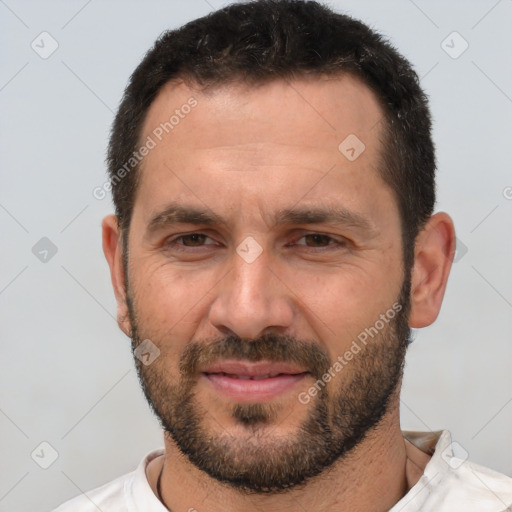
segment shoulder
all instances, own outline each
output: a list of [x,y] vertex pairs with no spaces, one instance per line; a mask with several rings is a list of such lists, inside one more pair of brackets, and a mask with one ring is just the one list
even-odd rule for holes
[[144,457],[138,466],[134,471],[121,476],[99,487],[84,493],[64,503],[51,512],[98,512],[99,509],[103,512],[117,512],[121,510],[131,511],[142,510],[138,505],[138,501],[143,505],[160,503],[154,495],[148,482],[146,476],[146,468],[149,462],[164,452],[161,450],[155,450]]
[[112,510],[117,510],[124,505],[125,495],[125,485],[133,477],[133,473],[128,473],[102,486],[82,494],[64,503],[52,512],[97,512],[99,508],[104,512],[109,512]]
[[[512,478],[493,470],[467,460],[467,454],[458,443],[452,441],[449,431],[445,430],[440,432],[430,433],[417,439],[412,436],[406,436],[420,448],[420,441],[429,441],[422,448],[434,448],[431,459],[426,466],[423,474],[420,479],[392,510],[400,510],[404,512],[414,512],[420,510],[427,512],[498,512],[512,511]],[[454,447],[465,456],[457,457],[454,453]],[[435,435],[435,449],[432,445],[432,435]]]
[[[449,491],[448,495],[450,503],[473,503],[474,510],[483,511],[501,512],[507,510],[512,511],[512,478],[491,469],[472,462],[455,457],[451,459],[453,467],[449,470],[445,485]],[[469,508],[466,510],[473,510]]]

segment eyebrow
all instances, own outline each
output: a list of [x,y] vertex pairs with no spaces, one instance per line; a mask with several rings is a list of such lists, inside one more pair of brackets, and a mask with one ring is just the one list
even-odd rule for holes
[[277,213],[275,221],[276,225],[289,224],[313,224],[322,223],[352,227],[372,234],[375,230],[372,225],[366,218],[359,214],[342,207],[323,206],[321,207],[315,207],[300,209],[299,208],[285,209],[281,210]]
[[[289,224],[317,224],[321,223],[354,228],[370,234],[375,233],[375,228],[366,218],[359,214],[341,207],[324,206],[320,207],[296,208],[282,209],[273,215],[273,225],[278,226]],[[147,232],[151,234],[172,224],[191,224],[212,226],[213,225],[227,225],[227,221],[209,209],[185,206],[174,203],[169,205],[163,210],[152,217],[148,223]]]
[[147,231],[152,233],[169,225],[178,223],[189,224],[197,224],[206,225],[225,224],[224,220],[210,210],[192,207],[187,207],[176,204],[172,204],[167,206],[164,210],[152,217],[148,224]]

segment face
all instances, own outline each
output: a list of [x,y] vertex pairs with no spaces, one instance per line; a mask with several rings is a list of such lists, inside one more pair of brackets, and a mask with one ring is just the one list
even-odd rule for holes
[[205,92],[182,83],[166,85],[149,109],[141,138],[142,143],[155,142],[143,160],[128,241],[128,264],[125,268],[129,325],[134,351],[143,342],[159,355],[150,365],[135,359],[144,392],[170,438],[191,462],[214,478],[250,492],[279,492],[314,477],[352,450],[382,419],[396,400],[408,335],[409,278],[402,265],[400,220],[395,198],[378,173],[381,109],[373,93],[356,79],[347,75],[340,77],[277,81],[255,87],[232,85]]

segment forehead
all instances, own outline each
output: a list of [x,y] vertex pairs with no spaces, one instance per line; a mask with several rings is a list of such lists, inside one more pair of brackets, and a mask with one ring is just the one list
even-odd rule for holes
[[[350,132],[368,140],[375,127],[384,116],[375,93],[358,78],[346,72],[338,76],[316,76],[304,77],[293,80],[274,80],[263,83],[249,84],[238,82],[228,83],[205,89],[194,83],[187,84],[181,79],[170,81],[160,90],[148,111],[141,132],[142,136],[151,134],[159,140],[163,138],[164,145],[174,142],[175,149],[179,149],[179,144],[183,138],[189,138],[198,127],[195,122],[200,117],[200,128],[206,129],[198,136],[186,141],[193,146],[205,146],[212,142],[217,145],[224,136],[233,144],[270,141],[280,142],[304,135],[305,128],[312,143],[327,138],[325,142],[338,141]],[[233,126],[241,123],[243,129],[235,132]],[[168,130],[160,125],[169,123]],[[215,131],[205,130],[215,127]]]
[[170,82],[163,87],[149,108],[141,133],[141,145],[151,141],[152,148],[144,158],[140,167],[141,176],[136,204],[140,201],[146,213],[167,201],[188,195],[197,200],[212,200],[212,185],[219,192],[229,194],[275,195],[285,200],[304,193],[304,188],[319,180],[323,180],[311,193],[326,194],[333,179],[353,192],[380,179],[377,170],[381,145],[379,138],[384,113],[375,94],[357,78],[349,74],[334,77],[306,77],[290,81],[278,80],[256,85],[232,83],[205,90],[196,85],[178,81]]

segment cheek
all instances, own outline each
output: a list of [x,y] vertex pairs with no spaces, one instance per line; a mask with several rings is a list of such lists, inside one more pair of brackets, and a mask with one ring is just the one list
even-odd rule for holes
[[390,309],[398,297],[400,286],[399,278],[392,269],[375,268],[354,265],[341,267],[332,271],[327,275],[315,276],[310,273],[296,274],[288,277],[297,284],[290,286],[298,300],[299,306],[307,324],[312,327],[318,339],[322,341],[332,360],[345,353],[361,333],[375,324],[383,314]]
[[213,283],[203,274],[196,272],[182,271],[161,265],[153,268],[149,266],[139,272],[134,281],[134,293],[139,324],[149,331],[162,333],[168,336],[172,335],[181,340],[199,320],[208,299],[208,292],[212,289]]
[[370,303],[374,303],[381,291],[375,277],[374,273],[363,265],[344,264],[336,267],[315,272],[310,269],[295,270],[288,273],[286,283],[291,291],[298,297],[301,302],[321,317],[335,322],[344,319],[349,315],[352,319],[354,312],[366,310]]

